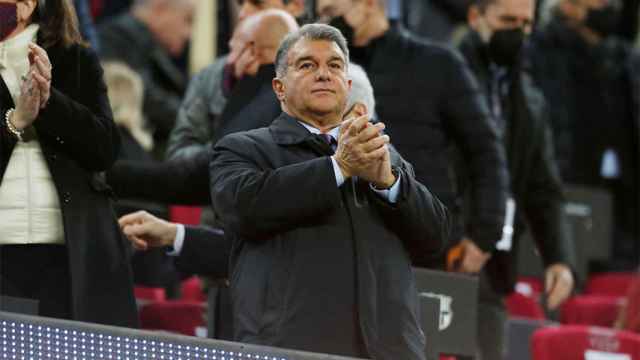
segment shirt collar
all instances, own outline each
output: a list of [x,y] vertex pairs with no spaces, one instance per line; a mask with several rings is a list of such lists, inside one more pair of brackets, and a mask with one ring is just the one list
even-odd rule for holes
[[[308,124],[298,120],[298,122],[310,132],[310,133],[315,134],[321,134],[322,132],[318,129]],[[340,130],[340,126],[337,126],[326,133],[330,135],[335,139],[338,140]]]

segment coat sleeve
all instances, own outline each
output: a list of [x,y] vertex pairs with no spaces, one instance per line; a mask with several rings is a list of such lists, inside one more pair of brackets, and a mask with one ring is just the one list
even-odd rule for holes
[[[103,171],[109,168],[116,160],[120,145],[120,137],[114,122],[107,94],[107,88],[103,78],[103,71],[95,54],[90,49],[78,47],[78,61],[76,71],[77,80],[79,84],[79,93],[73,97],[56,88],[56,78],[52,83],[50,100],[48,104],[40,113],[34,124],[40,135],[47,136],[59,148],[86,170],[91,171]],[[57,81],[68,81],[63,78]],[[58,76],[66,76],[66,73]]]
[[546,266],[556,263],[563,263],[575,269],[574,247],[568,232],[568,224],[564,210],[565,200],[559,173],[555,159],[551,130],[545,121],[543,133],[537,149],[526,187],[526,191],[522,207],[536,243]]
[[227,278],[231,247],[231,243],[221,230],[205,227],[196,227],[186,226],[184,243],[180,254],[176,260],[176,267],[180,272],[209,276],[216,279]]
[[393,166],[398,172],[401,180],[399,196],[396,203],[392,204],[371,191],[369,197],[380,212],[382,218],[404,243],[410,254],[415,266],[427,266],[434,257],[442,252],[450,236],[452,221],[448,210],[445,205],[422,184],[416,180],[412,166],[407,162],[391,147],[391,153]]
[[472,199],[470,217],[471,235],[475,243],[484,251],[491,252],[501,237],[504,223],[506,200],[508,185],[508,174],[504,147],[491,120],[488,110],[474,77],[463,59],[452,54],[445,69],[447,85],[443,93],[444,99],[440,102],[444,105],[442,110],[452,133],[469,169]]
[[222,65],[226,58],[219,60],[210,67],[206,68],[192,79],[190,83],[185,97],[178,111],[176,123],[170,134],[167,152],[167,159],[177,159],[189,157],[192,153],[197,152],[205,148],[210,149],[213,136],[213,130],[209,114],[209,107],[211,102],[214,101],[212,87],[219,85],[221,80]]
[[310,224],[326,215],[340,204],[340,193],[337,186],[332,165],[329,157],[322,157],[273,169],[266,165],[269,160],[262,160],[278,154],[263,153],[256,144],[254,139],[243,133],[237,133],[225,137],[216,144],[210,168],[211,194],[214,210],[221,218],[226,230],[230,230],[250,240],[261,240],[306,224]]
[[107,181],[119,198],[133,198],[159,202],[167,204],[196,205],[210,205],[209,184],[209,164],[211,157],[211,148],[206,148],[183,159],[160,162],[142,162],[122,160],[117,161],[107,173]]

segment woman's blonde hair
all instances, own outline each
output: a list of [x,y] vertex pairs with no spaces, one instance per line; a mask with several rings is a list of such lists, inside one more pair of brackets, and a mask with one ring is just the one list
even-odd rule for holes
[[143,113],[144,86],[140,76],[127,65],[121,62],[111,61],[103,63],[105,81],[108,88],[108,96],[112,107],[114,120],[116,124],[125,128],[129,131],[134,138],[145,150],[149,151],[153,146],[153,139],[150,133],[144,126],[145,122]]

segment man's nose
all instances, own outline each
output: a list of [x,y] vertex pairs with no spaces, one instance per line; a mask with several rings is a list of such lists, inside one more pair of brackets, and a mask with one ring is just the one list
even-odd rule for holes
[[316,77],[318,81],[327,81],[331,79],[331,72],[330,72],[328,67],[326,66],[319,66],[316,72]]

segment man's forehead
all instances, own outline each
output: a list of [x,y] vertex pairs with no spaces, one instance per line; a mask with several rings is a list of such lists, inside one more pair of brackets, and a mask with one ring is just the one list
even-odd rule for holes
[[319,60],[323,60],[320,58],[327,58],[325,60],[337,57],[341,59],[344,63],[345,59],[344,54],[338,45],[334,42],[330,40],[302,38],[294,45],[289,53],[289,61],[294,62],[302,58],[314,58]]
[[497,0],[491,5],[495,5],[492,7],[502,13],[505,12],[515,15],[528,17],[533,15],[533,11],[535,4],[535,0]]

